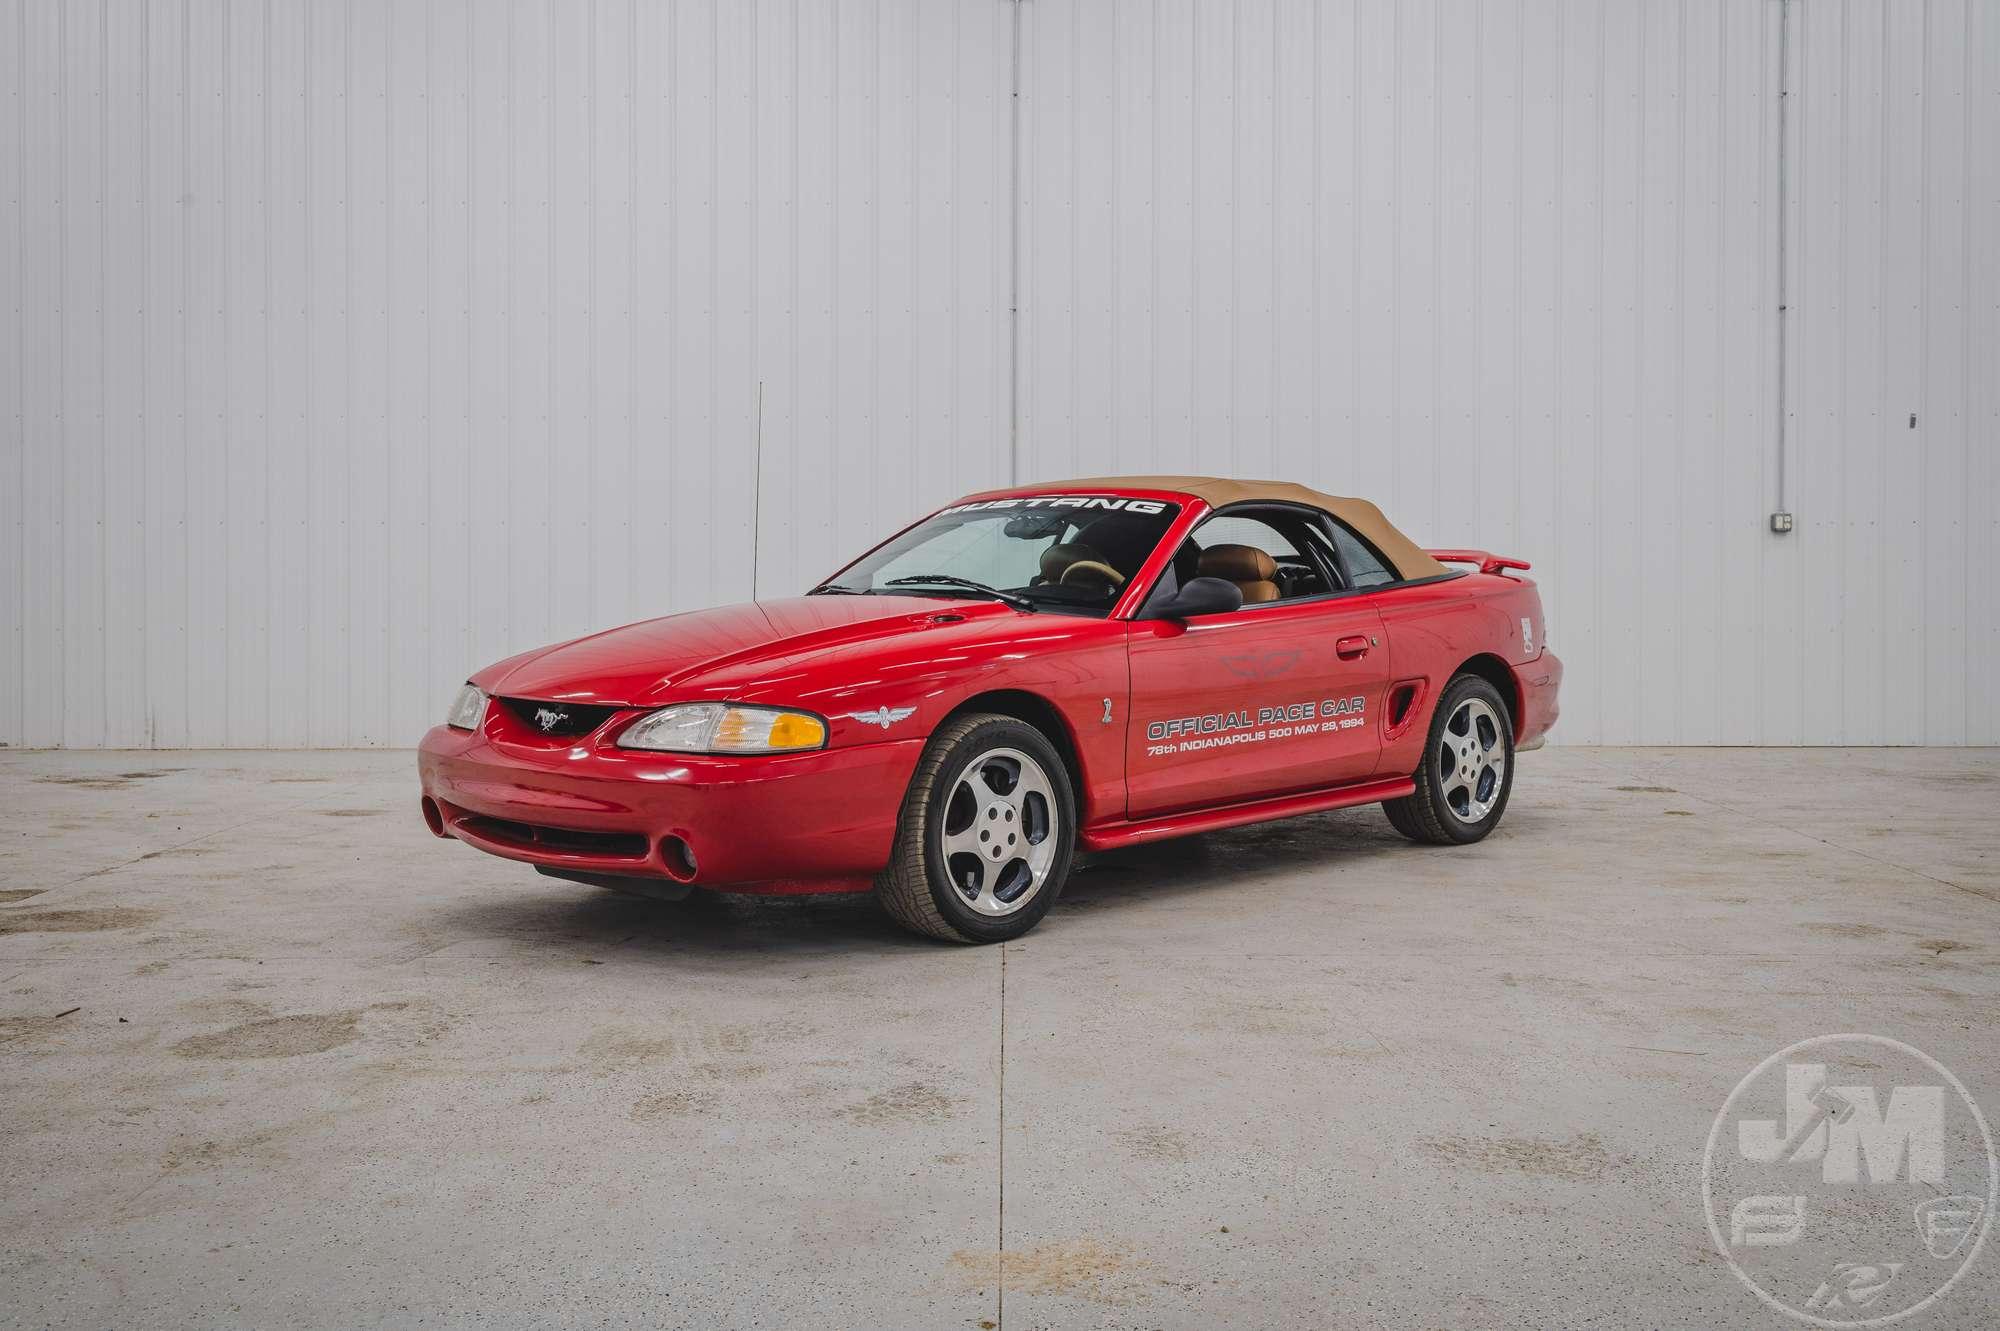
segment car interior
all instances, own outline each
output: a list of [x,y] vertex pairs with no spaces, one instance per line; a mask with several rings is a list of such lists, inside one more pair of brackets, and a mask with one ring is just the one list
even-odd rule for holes
[[1235,585],[1248,606],[1323,595],[1344,587],[1327,535],[1316,518],[1292,509],[1232,510],[1209,518],[1197,528],[1175,557],[1171,588],[1162,586],[1167,595],[1191,577],[1218,577]]
[[1257,604],[1285,599],[1285,592],[1279,580],[1280,568],[1274,558],[1262,548],[1240,543],[1219,543],[1200,548],[1196,565],[1196,576],[1218,578],[1231,582],[1238,588],[1244,604]]
[[1119,589],[1137,573],[1157,541],[1159,529],[1155,523],[1114,512],[1088,521],[1068,540],[1055,543],[1041,553],[1038,583],[1111,589]]
[[[1352,570],[1353,586],[1365,587],[1395,580],[1368,548],[1342,528],[1330,533],[1310,515],[1286,508],[1234,510],[1208,518],[1184,542],[1154,596],[1167,596],[1193,577],[1211,577],[1230,581],[1241,592],[1245,606],[1323,595],[1344,588],[1342,565]],[[1067,539],[1054,542],[1041,553],[1037,584],[1118,590],[1138,572],[1152,546],[1156,528],[1113,513],[1087,522]]]

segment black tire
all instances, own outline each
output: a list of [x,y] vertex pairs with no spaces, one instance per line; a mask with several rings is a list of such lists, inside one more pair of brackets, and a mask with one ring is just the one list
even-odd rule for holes
[[1383,802],[1381,806],[1390,823],[1395,830],[1407,838],[1420,841],[1424,839],[1420,828],[1407,806],[1412,802],[1410,798],[1402,798]]
[[[908,788],[889,865],[875,880],[876,897],[892,920],[917,933],[958,943],[996,943],[1019,937],[1034,927],[1059,897],[1073,859],[1076,820],[1074,792],[1060,755],[1040,730],[1014,718],[992,714],[972,714],[949,721],[932,736]],[[1042,837],[1055,843],[1040,877],[1023,890],[1019,904],[1006,903],[1007,913],[995,915],[976,910],[954,884],[942,845],[954,814],[952,803],[975,761],[993,758],[996,751],[1010,751],[1032,758],[1047,789],[1043,811],[1049,822]],[[1023,804],[1018,835],[1029,838],[1030,810]],[[995,874],[1014,869],[1011,857]],[[1032,878],[1026,858],[1019,861]]]
[[[1383,802],[1382,806],[1393,828],[1413,841],[1430,844],[1468,844],[1485,838],[1501,820],[1510,797],[1515,765],[1513,720],[1506,700],[1490,681],[1473,674],[1454,676],[1441,695],[1429,727],[1423,758],[1413,776],[1417,788],[1411,796]],[[1486,770],[1478,767],[1480,750],[1466,751],[1467,743],[1479,745],[1489,757],[1496,749],[1503,760],[1490,790],[1485,786]],[[1473,727],[1466,735],[1449,730],[1461,708],[1466,708]],[[1483,723],[1490,719],[1495,733],[1482,743]],[[1477,772],[1470,780],[1461,782],[1462,774],[1470,768]],[[1478,715],[1478,703],[1490,711],[1490,718]],[[1446,759],[1464,764],[1456,768],[1446,764]],[[1445,750],[1448,739],[1458,754]]]

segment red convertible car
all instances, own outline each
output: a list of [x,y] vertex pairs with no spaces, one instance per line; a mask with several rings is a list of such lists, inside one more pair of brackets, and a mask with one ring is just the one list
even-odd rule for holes
[[1541,601],[1521,562],[1474,551],[1422,551],[1371,505],[1282,483],[1154,477],[1076,480],[975,494],[910,525],[803,596],[667,616],[522,654],[475,673],[421,746],[422,812],[431,831],[566,879],[663,896],[704,888],[768,894],[872,890],[899,923],[945,940],[992,943],[1026,933],[1057,900],[1075,854],[1376,801],[1408,838],[1442,844],[1478,841],[1503,818],[1518,751],[1537,746],[1556,719],[1561,663],[1544,646]]

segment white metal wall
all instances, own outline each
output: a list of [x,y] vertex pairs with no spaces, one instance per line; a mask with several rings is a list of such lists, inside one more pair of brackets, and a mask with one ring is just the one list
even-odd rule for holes
[[761,586],[788,589],[935,497],[1004,479],[1005,211],[1011,16],[991,0],[759,0],[426,0],[0,0],[6,207],[0,216],[1,384],[8,385],[6,658],[0,741],[41,745],[336,745],[414,742],[470,667],[548,639],[752,592],[752,499],[762,487]]
[[1653,743],[2000,742],[1995,556],[2000,496],[2000,5],[1982,0],[1793,0],[1789,500],[1800,530],[1769,535],[1776,494],[1777,0],[1473,3],[1394,0],[1032,0],[1028,100],[1028,455],[1034,475],[1153,467],[1289,477],[1375,498],[1421,541],[1492,548],[1533,559],[1567,671],[1561,740]]
[[[0,740],[11,744],[407,744],[468,667],[535,643],[651,613],[740,598],[759,588],[790,591],[923,506],[1008,476],[1011,5],[1005,0],[427,0],[0,0],[0,532],[8,563],[0,582]],[[1987,742],[2000,740],[1994,549],[2000,496],[2000,6],[1980,0],[1794,0],[1791,78],[1790,538],[1765,533],[1775,496],[1778,0],[1145,0],[1024,0],[1022,475],[1173,468],[1297,477],[1376,498],[1423,540],[1486,545],[1535,559],[1570,672],[1561,738],[1573,742]]]

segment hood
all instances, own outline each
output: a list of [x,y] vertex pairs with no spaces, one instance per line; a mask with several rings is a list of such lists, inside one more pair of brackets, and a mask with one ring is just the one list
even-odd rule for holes
[[1015,613],[997,602],[926,597],[822,595],[740,604],[649,620],[585,637],[504,661],[474,676],[472,682],[494,695],[636,707],[656,705],[669,690],[722,667],[774,660],[908,634],[947,621]]

